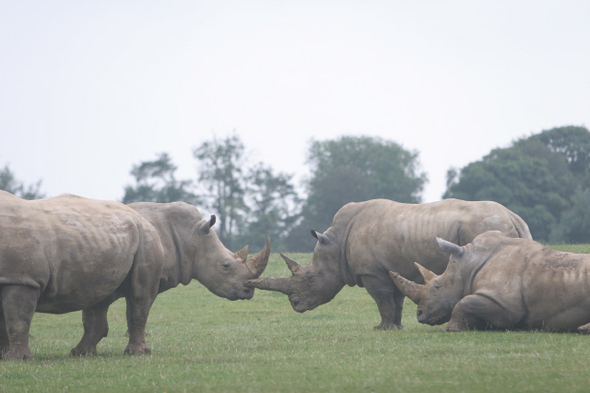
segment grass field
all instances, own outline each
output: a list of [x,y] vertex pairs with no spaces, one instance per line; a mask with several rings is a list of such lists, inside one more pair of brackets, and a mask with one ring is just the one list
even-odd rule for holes
[[[376,331],[372,329],[380,320],[375,303],[364,289],[347,287],[331,302],[304,314],[294,313],[285,295],[258,290],[253,300],[233,302],[216,297],[195,281],[190,286],[173,289],[160,295],[151,310],[148,327],[152,355],[135,357],[123,355],[126,342],[124,300],[117,301],[109,311],[110,333],[98,346],[99,355],[85,358],[70,358],[69,351],[83,335],[80,312],[61,315],[36,314],[33,320],[31,346],[35,362],[0,362],[0,392],[258,392],[557,392],[586,392],[590,390],[590,337],[573,334],[557,334],[530,332],[482,332],[442,333],[441,328],[417,324],[414,304],[406,300],[403,323],[406,329],[399,331]],[[278,255],[273,253],[265,275],[287,275],[288,271]],[[555,248],[590,253],[590,246],[563,246]],[[294,258],[306,264],[311,256],[295,254]]]

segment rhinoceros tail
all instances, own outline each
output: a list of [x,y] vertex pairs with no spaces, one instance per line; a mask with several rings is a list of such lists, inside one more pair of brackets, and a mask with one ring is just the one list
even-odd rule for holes
[[510,212],[510,218],[519,238],[529,239],[532,240],[532,236],[530,232],[529,228],[527,224],[520,216],[515,213],[511,211]]

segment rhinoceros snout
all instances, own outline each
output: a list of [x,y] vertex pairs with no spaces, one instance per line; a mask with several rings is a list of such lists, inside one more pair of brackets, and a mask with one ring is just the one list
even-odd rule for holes
[[244,300],[251,300],[254,294],[254,288],[244,287],[241,292],[241,296],[240,298]]
[[294,311],[301,313],[303,313],[312,309],[316,307],[314,307],[309,305],[308,302],[304,302],[303,300],[298,297],[290,297],[289,299],[292,307]]
[[254,294],[254,290],[252,288],[244,287],[243,288],[228,295],[227,299],[232,301],[241,300],[248,300],[252,299]]

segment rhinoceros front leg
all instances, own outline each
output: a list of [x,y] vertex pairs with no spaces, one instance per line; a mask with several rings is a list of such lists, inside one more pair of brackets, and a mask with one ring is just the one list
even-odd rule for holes
[[125,354],[137,355],[146,354],[150,354],[151,350],[147,344],[145,337],[145,328],[150,308],[153,301],[145,299],[134,299],[130,297],[127,297],[127,319],[129,338],[129,342],[125,350]]
[[1,308],[0,309],[0,358],[2,358],[2,355],[7,351],[9,346],[9,342],[8,335],[6,329],[6,324],[5,322],[4,315]]
[[398,290],[392,282],[386,274],[384,277],[368,276],[362,276],[362,282],[366,289],[376,302],[382,319],[380,324],[374,327],[375,330],[391,330],[403,328],[401,321],[401,317],[403,306],[404,295]]
[[110,303],[102,304],[100,303],[92,307],[82,310],[82,318],[84,329],[84,334],[81,340],[76,347],[73,348],[70,353],[73,356],[95,355],[97,351],[96,346],[101,339],[107,336],[108,332],[108,326],[107,315]]
[[514,310],[509,310],[499,301],[488,295],[476,293],[467,296],[457,303],[453,309],[449,322],[443,330],[450,332],[456,332],[468,330],[482,330],[491,325],[496,328],[509,328],[514,326],[518,322],[518,317]]
[[39,295],[39,290],[28,287],[16,285],[7,285],[2,288],[2,303],[3,323],[5,330],[1,339],[4,344],[2,355],[3,358],[9,360],[31,360],[33,359],[29,346],[29,333],[31,321],[36,308]]

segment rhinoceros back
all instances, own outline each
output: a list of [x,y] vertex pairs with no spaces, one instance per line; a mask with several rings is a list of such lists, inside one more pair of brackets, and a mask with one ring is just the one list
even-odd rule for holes
[[412,262],[416,261],[439,275],[443,272],[448,262],[448,255],[439,248],[436,240],[436,236],[461,245],[469,243],[479,234],[489,230],[498,230],[510,237],[531,237],[525,222],[515,214],[498,203],[487,201],[465,201],[454,199],[448,199],[438,202],[422,204],[405,204],[383,199],[377,199],[364,202],[348,204],[340,210],[334,218],[333,227],[340,227],[339,233],[346,234],[344,243],[347,262],[355,275],[374,274],[376,269],[397,271],[406,278],[412,279],[420,277]]
[[99,201],[68,195],[41,200],[26,201],[3,192],[0,196],[0,234],[2,241],[0,248],[0,284],[25,285],[41,289],[37,311],[56,313],[67,312],[81,309],[113,294],[129,274],[134,264],[138,249],[147,232],[154,231],[146,226],[147,222],[132,210],[117,202]]

